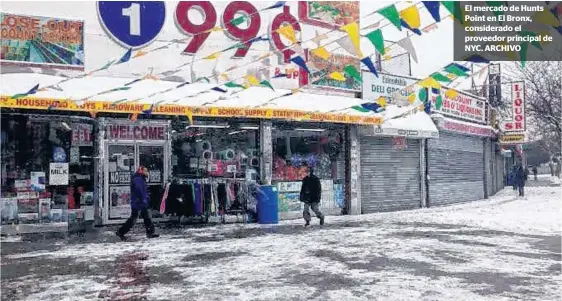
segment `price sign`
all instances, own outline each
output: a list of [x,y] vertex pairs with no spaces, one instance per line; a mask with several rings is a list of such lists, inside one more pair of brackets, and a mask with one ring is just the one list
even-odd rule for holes
[[137,49],[145,46],[153,42],[163,28],[166,15],[165,5],[164,1],[98,1],[97,5],[99,18],[108,35],[124,47]]

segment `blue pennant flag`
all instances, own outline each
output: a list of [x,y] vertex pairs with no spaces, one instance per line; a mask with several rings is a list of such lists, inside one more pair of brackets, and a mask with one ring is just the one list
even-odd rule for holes
[[13,99],[17,99],[23,97],[37,93],[37,92],[39,88],[39,84],[38,84],[35,86],[27,92],[25,93],[13,95],[11,98]]
[[370,57],[366,57],[362,59],[361,60],[361,61],[369,70],[372,73],[378,78],[379,77],[376,69]]
[[424,111],[426,114],[430,114],[431,112],[431,101],[427,101],[424,105]]
[[440,93],[440,89],[436,88],[432,88],[432,93],[435,94],[439,95]]
[[402,27],[406,28],[415,33],[418,35],[421,35],[422,34],[420,30],[418,29],[414,29],[409,26],[403,19],[400,19],[401,25]]
[[222,89],[219,87],[213,87],[211,90],[222,93],[226,93],[227,91],[228,90]]
[[276,3],[264,9],[265,10],[277,8],[285,6],[286,2],[287,1],[277,1]]
[[151,105],[149,109],[145,110],[142,111],[143,114],[148,118],[150,118],[152,114],[154,106],[155,105]]
[[116,64],[119,64],[124,63],[130,60],[131,58],[132,52],[132,48],[129,48],[129,49],[123,56]]
[[291,61],[297,65],[302,68],[308,73],[310,74],[311,73],[307,66],[305,61],[304,60],[301,56],[297,56],[290,59],[290,61]]
[[287,77],[287,74],[283,73],[280,73],[278,74],[271,78],[280,78]]
[[463,71],[464,72],[469,72],[470,70],[470,69],[466,67],[456,63],[452,63],[450,64],[446,67],[443,69],[446,69],[452,66],[454,66],[459,69]]
[[382,106],[374,102],[367,102],[369,103],[365,103],[361,104],[361,107],[367,110],[368,110],[372,111],[376,113],[381,111],[383,109]]
[[257,37],[256,37],[247,41],[247,43],[251,43],[263,41],[269,41],[269,38],[266,36],[259,36]]
[[468,61],[476,63],[488,63],[491,61],[478,54],[475,54],[470,56],[466,58],[465,57],[465,61]]
[[440,14],[440,2],[438,1],[422,1],[425,6],[432,16],[436,22],[440,22],[441,21]]
[[190,82],[186,82],[188,81],[184,82],[180,84],[177,86],[176,85],[176,89],[187,85],[191,83]]

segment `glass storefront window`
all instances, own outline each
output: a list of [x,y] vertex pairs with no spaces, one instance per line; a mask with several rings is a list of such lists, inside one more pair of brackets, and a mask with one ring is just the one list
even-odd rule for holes
[[172,146],[173,150],[172,160],[173,176],[177,178],[187,179],[212,178],[259,179],[258,175],[260,164],[259,143],[259,127],[257,123],[253,124],[230,121],[226,123],[202,123],[189,127],[184,131],[173,134]]

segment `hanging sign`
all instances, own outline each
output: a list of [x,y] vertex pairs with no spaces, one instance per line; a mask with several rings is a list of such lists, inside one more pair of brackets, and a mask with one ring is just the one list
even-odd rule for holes
[[68,185],[69,181],[69,164],[67,163],[50,163],[49,170],[49,185],[57,186],[61,186]]
[[454,99],[449,98],[447,95],[447,88],[441,88],[441,94],[443,98],[443,103],[440,109],[435,109],[434,103],[435,105],[436,97],[431,98],[433,103],[432,108],[433,112],[438,112],[444,115],[466,120],[486,124],[486,100],[459,91]]
[[509,135],[504,135],[504,136],[500,138],[500,143],[504,145],[521,144],[523,144],[525,141],[525,135],[521,134],[511,134]]
[[378,77],[367,71],[362,71],[363,82],[362,86],[363,96],[363,100],[375,100],[382,96],[392,100],[393,93],[398,92],[404,97],[408,97],[409,93],[405,89],[418,81],[417,79],[413,78],[388,74],[380,73]]
[[473,135],[487,137],[491,137],[495,136],[493,129],[489,127],[480,126],[473,124],[457,122],[450,120],[446,119],[443,123],[439,124],[441,128],[448,131],[456,132]]
[[55,66],[70,69],[84,70],[84,22],[79,20],[72,20],[49,17],[40,17],[15,14],[0,13],[1,25],[1,36],[2,40],[1,51],[1,62],[22,65]]
[[98,13],[100,22],[108,35],[121,45],[127,48],[139,49],[148,45],[154,41],[164,26],[166,15],[165,1],[98,1],[97,4]]
[[502,121],[500,124],[500,129],[505,132],[525,132],[526,128],[525,103],[525,97],[524,82],[516,82],[511,84],[512,94],[512,112],[513,116],[511,120]]

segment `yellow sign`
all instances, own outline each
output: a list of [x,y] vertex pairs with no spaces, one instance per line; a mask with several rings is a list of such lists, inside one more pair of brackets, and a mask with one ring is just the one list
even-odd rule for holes
[[[382,117],[372,116],[359,116],[340,114],[312,112],[282,109],[258,108],[216,107],[192,107],[177,105],[157,105],[152,108],[152,115],[186,115],[191,114],[195,117],[226,117],[247,118],[270,119],[279,119],[299,121],[310,121],[354,124],[375,125],[379,125],[383,123]],[[42,98],[26,97],[15,99],[5,96],[0,96],[0,108],[50,110],[73,111],[80,112],[140,114],[144,110],[150,109],[151,104],[142,104],[127,102],[122,102],[115,104],[111,102],[93,101],[88,101],[80,105],[71,100],[66,100]]]
[[500,138],[500,143],[503,144],[523,144],[525,141],[525,135],[523,134],[512,134],[508,135],[504,135],[504,136]]

